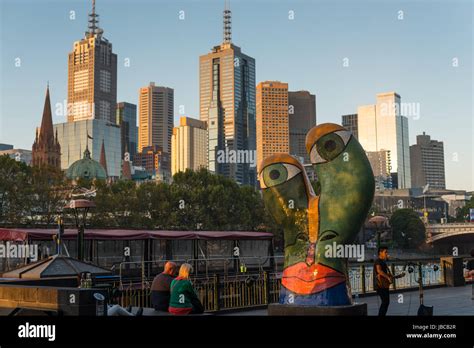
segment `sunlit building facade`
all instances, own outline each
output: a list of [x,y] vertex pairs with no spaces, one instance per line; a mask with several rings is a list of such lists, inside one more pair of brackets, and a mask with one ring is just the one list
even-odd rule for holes
[[358,109],[358,139],[366,152],[371,152],[384,150],[390,151],[391,157],[391,173],[396,173],[397,181],[397,188],[411,188],[411,175],[409,145],[408,118],[404,116],[400,115],[400,96],[393,91],[388,93],[382,93],[377,95],[377,101],[375,105],[360,106]]
[[150,82],[149,86],[140,88],[139,95],[139,107],[138,116],[139,120],[138,139],[138,152],[141,152],[144,148],[152,146],[157,146],[167,153],[171,153],[171,138],[173,130],[174,106],[174,89],[161,86],[155,86],[155,82]]
[[102,36],[103,30],[98,27],[98,19],[99,15],[95,13],[95,1],[92,10],[89,16],[89,27],[83,39],[75,42],[73,49],[68,58],[68,122],[96,119],[107,121],[111,123],[115,123],[116,104],[117,92],[117,55],[112,52],[112,44]]
[[288,84],[277,81],[266,81],[258,84],[256,91],[256,137],[257,159],[257,170],[260,171],[260,164],[263,160],[271,155],[278,153],[289,153],[290,148],[289,143]]
[[198,170],[201,168],[207,168],[207,130],[206,123],[199,120],[187,117],[181,117],[179,126],[173,128],[172,143],[171,174],[173,175],[178,172],[187,170],[185,169]]

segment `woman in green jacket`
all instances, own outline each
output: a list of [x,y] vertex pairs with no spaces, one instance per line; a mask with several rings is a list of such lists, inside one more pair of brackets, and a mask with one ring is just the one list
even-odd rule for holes
[[170,289],[170,296],[169,313],[176,315],[199,314],[203,313],[204,309],[193,287],[189,278],[189,275],[192,270],[192,265],[185,263],[180,268],[178,277],[171,282]]

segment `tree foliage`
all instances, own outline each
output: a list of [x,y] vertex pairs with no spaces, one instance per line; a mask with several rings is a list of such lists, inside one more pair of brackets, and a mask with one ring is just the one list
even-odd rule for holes
[[178,230],[256,230],[264,221],[265,213],[260,195],[253,187],[245,186],[240,186],[230,179],[221,176],[210,174],[207,170],[203,169],[196,172],[189,170],[175,174],[172,184],[149,182],[143,183],[137,186],[131,181],[118,181],[108,185],[104,183],[96,184],[97,194],[95,200],[97,207],[93,215],[92,225],[104,227],[144,228]]
[[392,228],[392,236],[393,240],[399,247],[404,248],[411,249],[419,247],[425,241],[425,227],[417,213],[410,209],[400,209],[395,211],[390,219],[390,224]]
[[468,201],[464,207],[460,208],[457,209],[456,214],[456,221],[459,222],[465,222],[469,221],[469,215],[470,209],[474,209],[474,195],[473,195],[470,200],[471,201]]
[[61,171],[51,167],[41,167],[43,168],[30,167],[23,163],[15,160],[6,155],[0,157],[0,224],[9,225],[44,225],[48,228],[53,222],[58,212],[62,210],[66,200],[68,183]]
[[[172,184],[150,181],[139,184],[129,180],[119,180],[112,182],[101,180],[94,181],[81,179],[75,183],[66,179],[63,172],[49,167],[30,167],[3,155],[0,159],[0,225],[17,226],[35,226],[50,227],[71,198],[71,193],[76,186],[96,190],[96,196],[91,198],[97,206],[91,210],[88,223],[89,228],[116,228],[178,230],[270,230],[279,231],[279,227],[272,222],[264,208],[260,192],[251,186],[240,186],[234,181],[225,177],[212,174],[204,169],[197,171],[189,170],[175,174]],[[72,222],[72,217],[66,214],[66,222]]]

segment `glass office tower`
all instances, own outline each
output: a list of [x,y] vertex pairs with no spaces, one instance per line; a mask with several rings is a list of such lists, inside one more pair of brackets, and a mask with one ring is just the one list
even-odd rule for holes
[[256,185],[256,137],[255,130],[256,126],[255,113],[255,59],[244,54],[239,47],[232,44],[230,36],[230,10],[224,10],[224,40],[222,44],[213,48],[211,53],[200,57],[200,120],[206,122],[208,126],[208,168],[211,172],[232,178],[241,184]]

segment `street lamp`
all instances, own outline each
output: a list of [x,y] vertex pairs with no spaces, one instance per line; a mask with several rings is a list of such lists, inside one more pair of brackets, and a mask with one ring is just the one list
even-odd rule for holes
[[94,202],[84,199],[71,200],[71,201],[65,208],[73,209],[75,219],[76,227],[78,228],[77,243],[77,257],[80,261],[84,261],[84,231],[86,222],[86,218],[88,213],[90,209],[96,206]]

